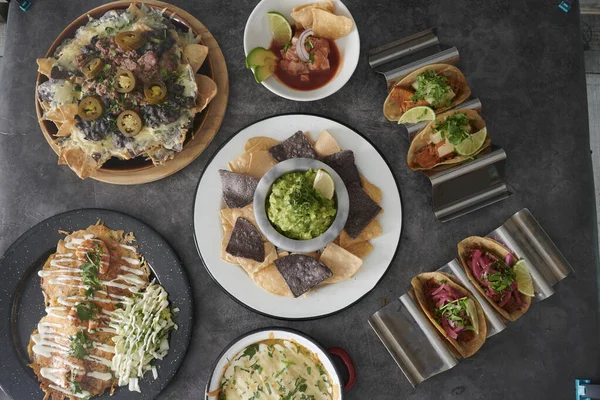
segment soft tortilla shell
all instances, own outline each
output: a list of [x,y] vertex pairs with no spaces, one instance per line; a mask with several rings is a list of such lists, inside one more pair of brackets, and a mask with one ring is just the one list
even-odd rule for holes
[[474,110],[464,109],[452,110],[437,116],[435,120],[431,122],[415,136],[409,148],[407,158],[408,166],[413,170],[430,170],[441,165],[448,165],[461,163],[475,156],[491,146],[491,140],[489,136],[486,137],[484,143],[478,151],[470,157],[458,155],[452,158],[439,163],[430,168],[421,168],[415,161],[415,153],[422,148],[428,145],[430,137],[433,133],[433,129],[437,121],[442,121],[451,116],[458,113],[465,113],[470,120],[474,120],[475,132],[483,129],[486,125],[482,117]]
[[[437,272],[431,272],[427,273],[422,273],[413,278],[411,281],[415,296],[422,310],[442,336],[451,344],[452,348],[456,350],[460,356],[465,358],[469,357],[479,350],[485,341],[487,336],[487,327],[485,315],[478,301],[467,289],[453,281],[451,277],[443,273]],[[448,285],[462,295],[466,296],[474,302],[477,311],[479,322],[479,331],[475,338],[469,342],[460,342],[448,336],[441,325],[436,322],[430,309],[425,291],[425,285],[430,279],[441,285],[441,280],[446,280]]]
[[[459,89],[452,100],[449,107],[439,108],[435,110],[438,114],[456,106],[464,102],[470,97],[471,91],[462,72],[455,66],[448,64],[434,64],[420,68],[414,71],[402,79],[391,88],[398,87],[413,91],[412,85],[416,80],[418,75],[422,74],[427,70],[431,70],[458,82]],[[403,113],[400,104],[391,98],[391,89],[383,105],[383,112],[385,117],[391,121],[397,121]]]
[[316,36],[332,40],[335,40],[349,34],[353,26],[353,22],[351,19],[344,16],[340,16],[319,8],[311,8],[312,16],[312,28]]
[[469,279],[481,294],[496,311],[507,321],[515,321],[523,315],[529,309],[531,302],[531,298],[524,295],[520,297],[523,302],[523,308],[520,310],[516,310],[510,313],[497,305],[494,301],[488,298],[477,280],[472,273],[468,263],[468,249],[473,248],[484,249],[499,256],[503,259],[509,254],[513,254],[510,250],[500,243],[492,239],[481,237],[473,236],[465,239],[458,243],[458,252],[460,262]]

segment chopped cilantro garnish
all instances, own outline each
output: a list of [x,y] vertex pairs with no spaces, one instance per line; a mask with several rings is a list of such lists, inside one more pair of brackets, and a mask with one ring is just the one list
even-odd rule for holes
[[95,312],[99,311],[101,309],[95,304],[91,302],[87,304],[81,303],[74,305],[78,316],[81,321],[85,321],[87,320],[94,319],[96,316]]
[[87,287],[85,294],[88,299],[94,296],[95,291],[101,289],[101,285],[100,281],[98,277],[99,270],[102,264],[101,257],[101,253],[102,251],[99,247],[97,250],[86,253],[87,261],[80,266],[81,273],[82,277],[82,281]]
[[289,42],[285,44],[283,48],[284,52],[288,52],[287,51],[291,46],[292,45],[291,42]]
[[454,145],[457,145],[469,137],[470,121],[465,113],[457,113],[451,116],[450,116],[443,121],[438,121],[434,128],[434,132],[440,132],[443,138],[447,140]]
[[93,348],[93,343],[87,336],[85,332],[81,330],[74,336],[69,337],[71,341],[70,350],[70,355],[78,359],[82,359],[89,354],[87,350]]
[[82,393],[82,389],[80,383],[74,380],[69,381],[69,382],[71,390],[72,393],[75,394]]
[[246,348],[241,356],[236,359],[237,360],[238,360],[246,356],[250,359],[256,354],[259,349],[259,345],[255,343]]
[[411,99],[415,101],[426,99],[430,102],[433,107],[443,106],[444,107],[449,105],[451,98],[448,94],[451,90],[451,88],[446,77],[442,76],[431,70],[428,70],[417,76],[417,89]]
[[435,315],[440,318],[445,317],[455,325],[463,327],[466,330],[474,330],[473,326],[467,313],[467,301],[469,301],[468,297],[464,297],[459,299],[454,300],[443,305],[434,311]]

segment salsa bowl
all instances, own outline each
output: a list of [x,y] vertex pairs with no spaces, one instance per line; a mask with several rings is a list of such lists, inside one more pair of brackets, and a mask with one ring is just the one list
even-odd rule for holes
[[[279,163],[273,167],[263,176],[259,182],[254,195],[254,214],[259,228],[266,238],[278,248],[296,253],[306,253],[321,249],[333,241],[339,236],[345,225],[349,214],[349,196],[345,185],[340,176],[328,165],[318,160],[307,158],[294,158]],[[275,181],[284,175],[291,172],[305,171],[323,169],[332,177],[335,187],[335,195],[337,212],[334,221],[324,233],[312,239],[304,240],[291,239],[279,232],[272,224],[268,217],[266,203],[271,192],[271,188]]]
[[[350,33],[345,36],[335,40],[335,44],[339,52],[339,65],[335,74],[325,85],[312,90],[300,90],[289,87],[273,76],[262,81],[262,85],[272,92],[283,98],[296,101],[312,101],[322,99],[331,95],[338,91],[348,82],[355,70],[358,63],[360,51],[360,39],[356,24],[346,6],[340,0],[332,0],[335,10],[335,14],[349,18],[353,23]],[[244,32],[244,49],[246,57],[255,47],[269,48],[272,37],[267,16],[268,12],[277,12],[285,16],[289,22],[293,25],[290,15],[293,9],[309,3],[315,3],[315,1],[307,0],[261,0],[251,13],[247,21]]]
[[[346,351],[338,347],[326,349],[313,338],[299,331],[287,328],[270,327],[258,329],[247,333],[233,340],[221,353],[218,357],[207,380],[205,400],[215,400],[219,398],[218,393],[223,375],[236,355],[248,347],[260,342],[284,340],[292,342],[303,347],[316,357],[331,380],[332,399],[337,400],[343,399],[343,393],[349,391],[354,385],[356,381],[356,373],[353,361]],[[348,381],[344,382],[331,356],[339,357],[347,370]]]

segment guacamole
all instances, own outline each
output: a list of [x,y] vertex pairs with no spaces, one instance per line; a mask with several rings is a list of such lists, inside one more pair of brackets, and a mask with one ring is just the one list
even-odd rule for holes
[[312,186],[317,172],[309,169],[305,172],[292,172],[284,175],[275,181],[271,188],[271,192],[267,200],[267,216],[274,227],[281,233],[287,237],[298,240],[307,240],[312,239],[326,232],[334,220],[337,212],[335,200],[325,198]]

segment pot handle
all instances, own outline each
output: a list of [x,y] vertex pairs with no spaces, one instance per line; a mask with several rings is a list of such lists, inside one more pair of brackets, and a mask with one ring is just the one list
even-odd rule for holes
[[348,380],[344,386],[344,392],[348,392],[356,383],[356,370],[353,362],[350,356],[347,351],[341,348],[337,347],[333,347],[328,349],[329,353],[340,358],[345,366],[348,373]]

